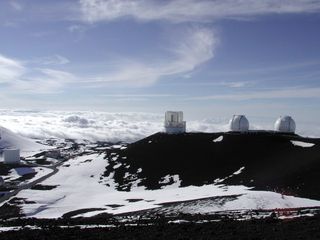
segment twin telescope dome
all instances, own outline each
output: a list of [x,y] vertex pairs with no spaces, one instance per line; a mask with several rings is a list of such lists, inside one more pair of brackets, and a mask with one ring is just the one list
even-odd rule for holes
[[277,131],[282,132],[293,133],[295,132],[296,126],[295,121],[291,118],[293,117],[287,116],[282,116],[284,117],[279,117],[276,121],[274,127],[276,132]]
[[[183,111],[167,111],[165,114],[165,129],[167,133],[184,133],[186,130],[186,123],[183,119]],[[289,133],[295,133],[296,127],[295,121],[289,116],[284,116],[277,119],[274,125],[274,129],[276,132]],[[249,131],[249,122],[245,115],[233,115],[229,122],[229,130],[235,132],[245,132]]]
[[[279,117],[276,121],[274,125],[274,129],[276,132],[291,133],[295,133],[296,127],[296,126],[295,122],[291,116],[282,116],[284,117]],[[249,129],[249,122],[247,118],[243,115],[234,115],[229,122],[229,127],[230,131],[243,132],[248,131]]]
[[247,118],[243,115],[233,115],[229,122],[229,129],[232,131],[242,132],[250,130],[249,129],[249,122]]

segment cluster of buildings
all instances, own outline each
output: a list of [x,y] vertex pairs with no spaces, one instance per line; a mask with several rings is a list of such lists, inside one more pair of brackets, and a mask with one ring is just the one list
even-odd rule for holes
[[[170,134],[177,133],[182,133],[186,131],[186,123],[183,119],[183,111],[167,111],[165,114],[165,132]],[[289,116],[282,116],[284,117],[279,117],[276,121],[274,125],[274,131],[278,132],[287,133],[295,133],[296,125],[294,120]],[[249,132],[249,122],[247,118],[243,115],[233,115],[229,122],[229,130],[235,132]]]

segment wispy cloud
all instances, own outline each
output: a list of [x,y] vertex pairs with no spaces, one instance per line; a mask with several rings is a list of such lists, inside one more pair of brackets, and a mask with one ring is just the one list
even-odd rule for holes
[[9,82],[14,80],[20,77],[25,71],[25,69],[23,65],[20,61],[13,59],[7,57],[0,54],[0,83],[3,82]]
[[63,56],[58,54],[54,54],[54,55],[38,58],[34,59],[28,62],[30,63],[34,63],[42,65],[63,65],[71,62],[70,61],[68,58],[67,58]]
[[72,33],[85,33],[83,32],[87,31],[88,27],[84,25],[74,24],[72,26],[71,24],[68,28],[68,32],[69,31]]
[[34,93],[43,94],[54,93],[58,92],[68,83],[75,81],[75,76],[68,72],[51,69],[35,69],[31,76],[27,75],[23,76],[19,79],[17,79],[13,82],[12,82],[10,86],[18,90],[23,90],[23,93]]
[[[55,92],[63,87],[67,83],[71,81],[75,81],[75,76],[68,72],[53,69],[45,68],[37,68],[29,67],[27,63],[0,55],[0,83],[6,83],[7,88],[11,88],[17,90],[21,90],[25,93],[48,93]],[[59,59],[61,61],[65,59]]]
[[8,76],[5,78],[11,80],[10,87],[28,92],[48,93],[57,91],[69,82],[77,80],[77,86],[88,87],[101,87],[105,86],[112,87],[118,86],[123,87],[145,87],[153,84],[163,77],[184,74],[191,72],[197,67],[214,57],[214,51],[218,41],[213,31],[207,28],[195,27],[185,29],[179,35],[179,39],[167,49],[170,56],[163,58],[156,59],[153,61],[131,60],[121,61],[108,72],[104,73],[96,74],[87,78],[83,76],[76,76],[72,73],[39,67],[42,65],[58,65],[69,63],[68,59],[60,55],[55,55],[21,63],[5,57],[0,58],[0,71],[3,73],[0,79],[5,82],[4,76]]
[[304,69],[306,69],[312,67],[319,67],[320,65],[320,61],[306,61],[304,62],[296,62],[279,65],[272,66],[256,67],[253,66],[250,68],[235,69],[231,69],[227,71],[215,71],[211,74],[213,74],[216,76],[231,76],[248,75],[253,76],[251,75],[261,74],[259,75],[266,74],[270,74],[270,73],[274,74],[280,72],[286,72],[299,69],[299,70]]
[[[30,23],[49,22],[57,22],[66,21],[70,22],[77,21],[81,21],[81,13],[79,1],[32,1],[9,0],[0,1],[0,22],[6,22],[11,23],[9,26],[13,25],[17,27],[24,25],[28,28]],[[28,25],[24,24],[28,23]]]
[[269,90],[259,91],[231,94],[224,94],[205,96],[194,97],[189,99],[190,100],[228,100],[237,101],[246,100],[269,99],[301,99],[316,98],[320,98],[320,88],[318,87],[314,88],[296,87],[292,87],[290,88],[274,90]]
[[183,96],[181,95],[165,94],[105,94],[100,96],[107,97],[117,98],[128,97],[145,98],[165,98],[170,97]]
[[104,94],[99,96],[102,98],[105,98],[116,101],[120,102],[141,101],[148,101],[156,99],[162,99],[160,100],[167,99],[174,99],[178,98],[185,97],[185,95],[165,94]]
[[234,81],[230,82],[221,82],[216,85],[218,85],[225,86],[231,88],[241,88],[248,87],[248,86],[256,84],[256,82],[248,81]]
[[52,30],[44,30],[42,31],[34,32],[30,33],[30,36],[37,38],[42,38],[47,37],[51,35],[53,35],[56,33]]
[[218,41],[217,38],[211,30],[204,28],[193,28],[186,30],[184,35],[180,37],[180,41],[174,45],[170,51],[172,56],[167,59],[152,61],[157,62],[156,66],[148,63],[136,60],[134,61],[125,61],[117,66],[115,71],[92,78],[87,81],[87,84],[108,84],[112,83],[118,85],[122,85],[139,87],[151,85],[157,81],[162,77],[180,74],[184,74],[194,70],[195,68],[213,58],[216,45]]
[[320,11],[320,2],[312,0],[248,0],[244,1],[234,0],[217,0],[213,1],[207,0],[171,0],[167,1],[147,0],[80,0],[81,8],[84,20],[89,22],[104,21],[112,21],[121,18],[130,17],[142,21],[165,20],[175,22],[192,22],[190,21],[204,22],[228,18],[245,18],[260,15],[290,13],[311,13]]
[[23,10],[23,6],[19,3],[15,1],[12,0],[10,1],[9,2],[10,5],[14,10],[19,11]]

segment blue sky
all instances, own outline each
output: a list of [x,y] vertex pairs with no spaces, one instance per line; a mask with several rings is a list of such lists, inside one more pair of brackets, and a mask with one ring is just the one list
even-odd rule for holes
[[198,118],[218,116],[224,117],[241,113],[256,117],[275,118],[280,115],[289,114],[299,119],[320,118],[320,1],[312,0],[262,0],[258,1],[218,0],[178,0],[174,1],[136,0],[129,1],[105,0],[58,0],[54,1],[44,0],[5,0],[0,2],[0,108],[13,109],[95,110],[117,112],[154,112],[159,113],[171,109],[184,110],[188,118]]

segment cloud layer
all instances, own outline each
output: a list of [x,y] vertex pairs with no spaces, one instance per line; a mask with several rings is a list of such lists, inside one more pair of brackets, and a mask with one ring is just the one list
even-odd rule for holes
[[[82,140],[84,139],[92,141],[109,141],[114,142],[121,141],[130,142],[138,140],[157,132],[164,130],[163,125],[164,118],[163,114],[131,113],[84,112],[65,112],[48,111],[44,112],[38,111],[18,111],[0,110],[0,126],[7,128],[25,137],[42,139],[53,138],[68,138]],[[187,121],[187,131],[192,132],[216,132],[228,130],[228,118],[216,118],[210,119]],[[305,123],[297,122],[298,133],[307,136],[316,136],[320,137],[320,127],[315,123]],[[251,118],[248,116],[249,120],[253,119],[250,126],[251,129],[273,129],[273,122],[262,119]]]
[[205,22],[228,18],[245,18],[259,15],[289,13],[303,13],[318,12],[320,9],[320,2],[312,0],[249,0],[245,1],[233,0],[171,0],[167,1],[145,0],[80,0],[81,9],[84,20],[89,22],[106,21],[113,21],[122,18],[130,17],[142,21],[146,21],[163,20],[173,22]]

